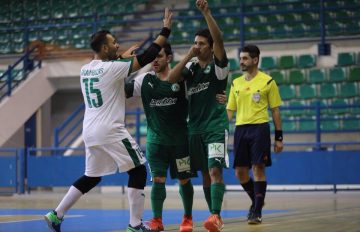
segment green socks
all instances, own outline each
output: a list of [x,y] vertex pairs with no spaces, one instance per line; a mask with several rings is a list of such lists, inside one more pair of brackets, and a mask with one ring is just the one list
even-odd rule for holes
[[203,189],[206,201],[210,212],[212,211],[212,208],[211,199],[212,201],[211,196],[211,191],[210,187],[203,187]]
[[165,183],[157,183],[153,182],[151,192],[151,204],[154,218],[162,218],[163,204],[166,197],[166,194]]
[[224,194],[225,190],[225,185],[222,183],[216,183],[211,185],[211,198],[212,208],[211,213],[220,215],[223,199]]
[[179,192],[181,196],[183,204],[184,210],[184,214],[188,216],[191,216],[192,214],[193,198],[194,192],[193,186],[191,182],[191,180],[189,180],[186,184],[182,185],[180,184],[179,188]]

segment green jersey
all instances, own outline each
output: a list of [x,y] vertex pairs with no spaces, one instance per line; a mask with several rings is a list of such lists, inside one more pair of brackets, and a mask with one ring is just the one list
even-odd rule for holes
[[227,76],[229,71],[227,58],[220,62],[214,57],[214,61],[209,64],[203,69],[197,62],[189,62],[183,70],[183,75],[186,81],[187,94],[189,107],[189,118],[188,125],[190,134],[196,134],[210,132],[224,132],[225,129],[228,129],[228,122],[226,110],[226,105],[219,103],[216,99],[216,94],[223,94],[227,85]]
[[138,76],[130,83],[126,84],[126,93],[127,97],[136,96],[141,96],[147,121],[147,142],[152,143],[166,145],[181,145],[187,142],[187,102],[185,92],[185,87],[184,82],[176,83],[173,84],[169,82],[160,80],[153,71]]

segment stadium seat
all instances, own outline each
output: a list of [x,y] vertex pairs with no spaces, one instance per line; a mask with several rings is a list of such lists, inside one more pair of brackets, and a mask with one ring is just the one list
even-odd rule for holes
[[340,130],[341,126],[340,128],[340,120],[338,119],[328,118],[330,119],[322,119],[320,123],[320,126],[321,130],[326,131],[336,131]]
[[[314,99],[315,100],[310,100],[309,105],[309,106],[316,107],[319,102],[321,108],[320,111],[321,114],[327,114],[328,112],[328,107],[327,109],[328,104],[326,100],[322,100]],[[316,108],[312,108],[314,109],[310,109],[309,112],[310,115],[315,116],[316,114]]]
[[340,97],[344,98],[355,97],[359,95],[357,84],[356,82],[346,82],[348,83],[344,83],[340,84],[339,98]]
[[[303,115],[307,114],[308,109],[289,109],[287,113],[285,114],[289,116],[294,116],[294,117]],[[292,101],[287,105],[290,107],[304,107],[306,106],[304,101]]]
[[317,97],[316,93],[317,93],[316,89],[316,85],[312,84],[310,85],[301,85],[299,89],[299,93],[298,98],[303,99],[312,99]]
[[317,95],[321,98],[332,98],[337,96],[336,85],[331,83],[326,83],[321,85],[320,86],[320,93]]
[[269,70],[277,68],[276,59],[275,57],[269,56],[265,56],[267,57],[262,57],[261,59],[261,63],[260,68],[263,70]]
[[350,70],[349,79],[349,81],[360,81],[360,66],[356,66],[354,68],[353,66]]
[[293,132],[298,130],[297,126],[297,122],[295,121],[283,121],[282,124],[282,129],[286,132]]
[[285,75],[285,73],[286,72],[277,70],[275,71],[271,71],[269,75],[274,79],[277,85],[281,85],[287,83]]
[[289,84],[292,84],[297,85],[306,83],[306,80],[304,71],[299,69],[293,69],[295,70],[291,70],[289,74]]
[[360,130],[360,120],[358,119],[343,119],[342,122],[342,129],[347,131]]
[[238,69],[240,68],[239,61],[237,59],[233,58],[229,58],[229,67],[230,71],[240,70]]
[[303,119],[299,121],[299,131],[304,132],[312,132],[316,130],[316,121],[313,119],[307,119],[303,120]]
[[315,55],[305,54],[304,55],[300,55],[298,58],[298,67],[301,68],[311,68],[316,66],[316,59]]
[[356,116],[360,115],[360,98],[355,98],[354,100],[353,98],[352,105],[356,105],[359,107],[353,107],[352,106],[351,113]]
[[342,82],[346,80],[346,78],[345,69],[341,67],[334,67],[329,69],[329,74],[328,81],[332,83],[337,82]]
[[279,86],[280,95],[283,100],[288,100],[297,98],[296,97],[296,91],[294,86],[292,85],[283,85]]
[[[350,110],[350,108],[332,108],[330,107],[328,113],[330,114],[334,114],[336,115],[348,113]],[[344,99],[338,98],[331,101],[330,106],[349,106],[348,105],[347,99]]]
[[320,83],[324,83],[326,79],[325,78],[325,70],[323,69],[315,68],[317,69],[312,69],[309,71],[308,82],[311,83],[315,84]]
[[360,52],[357,53],[356,64],[359,65],[360,65]]
[[354,53],[348,52],[344,52],[342,53],[338,53],[337,60],[337,65],[340,66],[347,66],[354,65],[355,63],[355,58]]
[[281,56],[279,60],[279,68],[282,69],[290,69],[295,67],[296,65],[295,57],[291,55],[287,55],[285,56]]

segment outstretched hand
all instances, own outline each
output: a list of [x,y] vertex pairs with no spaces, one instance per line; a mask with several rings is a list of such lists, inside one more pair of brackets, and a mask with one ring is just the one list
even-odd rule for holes
[[197,0],[196,3],[197,8],[203,13],[205,13],[209,10],[208,3],[206,0]]
[[120,57],[124,59],[128,58],[131,58],[135,56],[136,56],[135,51],[136,50],[140,47],[136,44],[134,45],[133,45],[120,55],[119,57],[122,56]]
[[170,8],[165,8],[163,23],[163,26],[169,29],[171,29],[172,22],[172,18],[173,14],[169,9]]

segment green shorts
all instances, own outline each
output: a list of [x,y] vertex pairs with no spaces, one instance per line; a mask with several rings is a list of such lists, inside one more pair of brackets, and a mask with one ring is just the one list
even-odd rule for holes
[[191,169],[194,171],[206,171],[210,168],[216,167],[221,168],[229,168],[229,159],[227,149],[228,133],[226,129],[223,133],[214,133],[216,132],[197,134],[189,135],[189,148],[191,164]]
[[181,145],[163,145],[151,143],[148,143],[146,147],[146,156],[149,163],[150,170],[152,177],[166,177],[168,168],[170,167],[170,177],[173,179],[185,179],[198,176],[197,174],[191,171],[190,164],[190,159],[187,144]]

